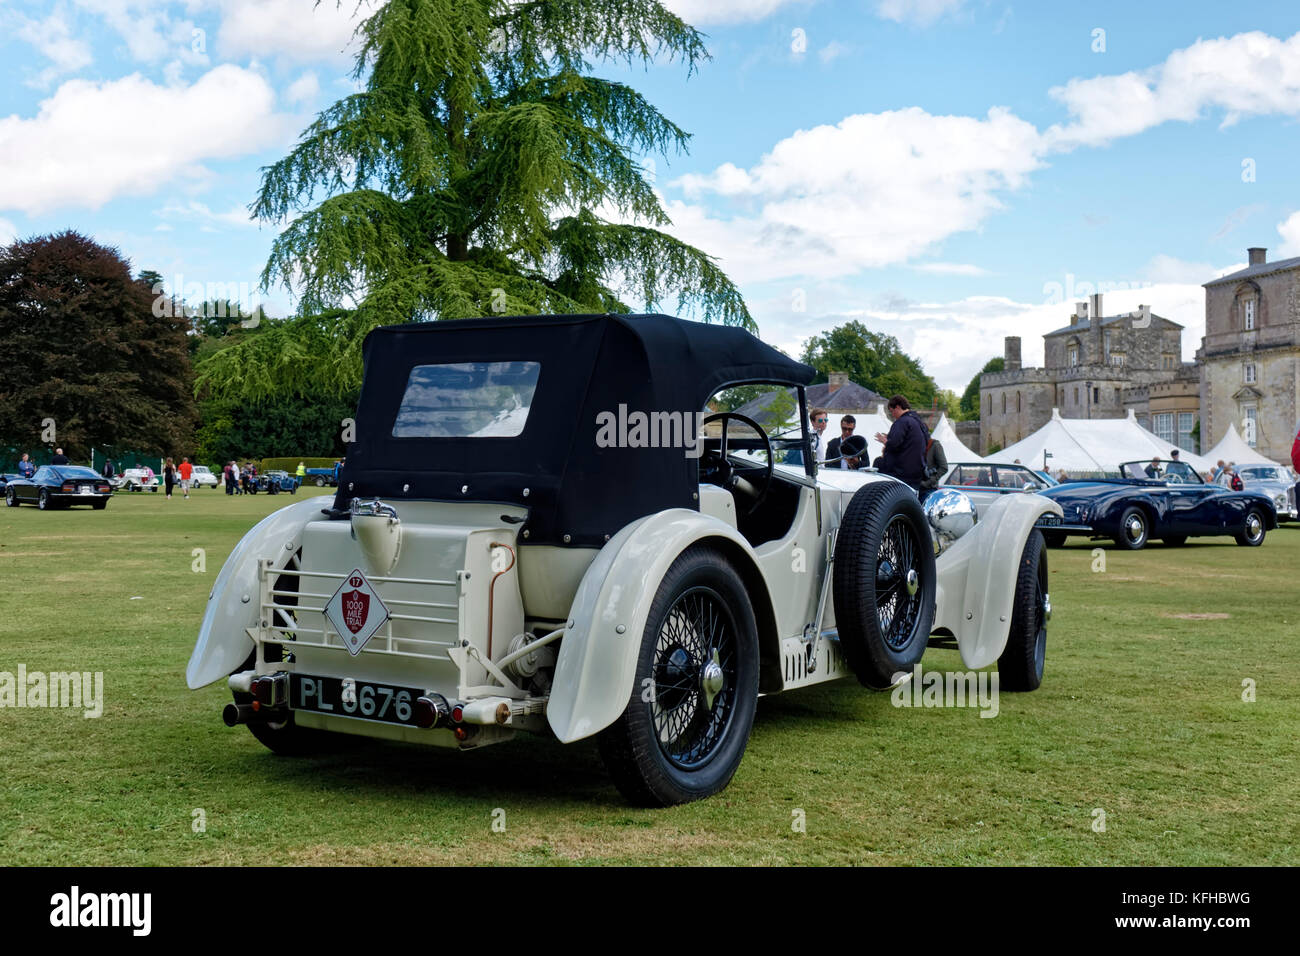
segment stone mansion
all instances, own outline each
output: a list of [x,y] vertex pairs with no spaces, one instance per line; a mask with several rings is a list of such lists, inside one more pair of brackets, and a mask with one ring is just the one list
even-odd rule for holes
[[1068,325],[1044,335],[1044,368],[1023,368],[1019,337],[1006,337],[1004,371],[981,376],[980,453],[1015,443],[1048,422],[1055,406],[1065,418],[1124,418],[1131,410],[1139,423],[1165,440],[1190,451],[1207,449],[1221,439],[1230,423],[1266,457],[1287,461],[1300,410],[1300,257],[1267,263],[1264,248],[1248,249],[1248,268],[1206,283],[1206,333],[1194,363],[1181,362],[1182,326],[1154,313],[1145,304],[1133,313],[1104,316],[1102,295],[1077,303]]

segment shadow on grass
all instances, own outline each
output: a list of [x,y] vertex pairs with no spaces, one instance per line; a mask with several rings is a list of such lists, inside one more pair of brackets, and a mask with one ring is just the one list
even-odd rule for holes
[[[322,789],[401,797],[437,795],[467,802],[499,803],[503,796],[550,805],[623,805],[624,801],[614,787],[600,759],[594,736],[565,746],[551,737],[521,733],[513,740],[467,752],[358,737],[341,739],[339,751],[314,756],[284,757],[264,749],[241,727],[230,731],[250,739],[225,742],[240,752],[225,754],[221,761],[228,770],[296,791],[318,794]],[[806,731],[851,723],[871,727],[880,707],[889,708],[889,695],[869,691],[848,680],[760,699],[749,747],[778,745],[797,723]]]

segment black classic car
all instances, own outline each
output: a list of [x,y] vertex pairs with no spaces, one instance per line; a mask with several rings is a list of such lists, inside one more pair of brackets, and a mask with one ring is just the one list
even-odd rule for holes
[[1112,538],[1119,547],[1138,551],[1152,538],[1159,538],[1167,545],[1183,545],[1190,536],[1232,535],[1241,546],[1257,546],[1263,543],[1266,531],[1277,528],[1277,513],[1270,496],[1248,491],[1236,491],[1206,482],[1186,463],[1124,462],[1120,467],[1120,477],[1069,482],[1037,492],[1060,503],[1063,516],[1045,515],[1037,523],[1049,546],[1061,546],[1069,534]]
[[5,503],[12,508],[24,503],[36,504],[41,510],[87,504],[98,510],[104,509],[113,492],[109,481],[94,470],[86,467],[69,465],[49,465],[38,468],[31,479],[8,476],[4,488]]

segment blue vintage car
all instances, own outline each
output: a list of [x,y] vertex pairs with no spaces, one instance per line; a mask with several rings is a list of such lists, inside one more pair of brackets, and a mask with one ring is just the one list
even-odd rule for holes
[[1112,538],[1119,547],[1138,551],[1152,538],[1159,538],[1167,545],[1183,545],[1188,537],[1232,535],[1242,546],[1258,546],[1263,543],[1266,531],[1277,528],[1277,513],[1270,496],[1250,491],[1236,491],[1206,482],[1184,462],[1124,462],[1120,467],[1120,478],[1069,482],[1037,492],[1055,500],[1062,506],[1063,516],[1046,515],[1037,523],[1049,547],[1062,545],[1069,534]]

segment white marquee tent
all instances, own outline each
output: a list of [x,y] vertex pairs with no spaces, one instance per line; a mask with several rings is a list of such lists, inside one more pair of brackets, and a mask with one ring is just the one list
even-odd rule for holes
[[[986,457],[988,461],[1010,463],[1016,460],[1031,468],[1044,469],[1044,451],[1051,455],[1046,460],[1046,469],[1054,476],[1061,468],[1071,474],[1117,474],[1120,463],[1127,461],[1148,460],[1157,456],[1167,461],[1174,446],[1139,425],[1131,410],[1125,419],[1067,419],[1061,417],[1058,409],[1053,409],[1052,417],[1047,424],[1019,442]],[[1213,468],[1213,461],[1186,451],[1180,451],[1180,459],[1205,475]]]
[[939,420],[931,431],[932,437],[942,445],[945,456],[950,463],[963,462],[979,463],[985,460],[982,456],[978,455],[961,441],[945,413],[941,415]]
[[1278,464],[1249,446],[1237,431],[1234,425],[1230,424],[1228,430],[1214,448],[1205,453],[1204,457],[1215,464],[1219,460],[1241,464]]

